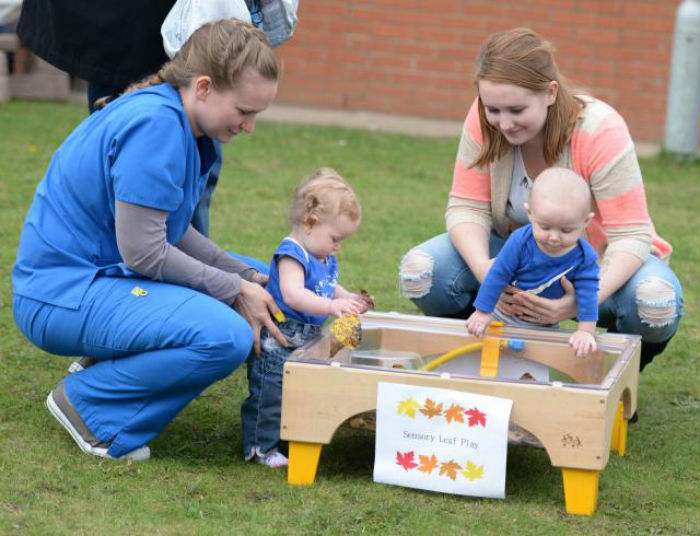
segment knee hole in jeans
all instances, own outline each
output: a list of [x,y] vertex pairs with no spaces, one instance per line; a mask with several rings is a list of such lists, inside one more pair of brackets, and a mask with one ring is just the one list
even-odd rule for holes
[[420,298],[428,294],[432,286],[433,277],[434,261],[430,255],[420,250],[414,250],[408,252],[401,261],[399,275],[399,280],[403,296],[407,298]]
[[662,327],[670,324],[676,319],[677,313],[677,302],[675,290],[671,284],[657,277],[652,277],[641,282],[637,285],[635,298],[638,308],[638,313],[641,320],[652,327]]

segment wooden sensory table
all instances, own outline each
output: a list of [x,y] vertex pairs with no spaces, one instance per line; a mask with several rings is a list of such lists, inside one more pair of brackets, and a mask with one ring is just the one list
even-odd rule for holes
[[[353,352],[345,348],[330,359],[330,336],[326,333],[293,353],[284,368],[281,428],[281,438],[289,442],[288,483],[306,485],[314,482],[322,446],[330,443],[335,432],[343,423],[360,414],[376,410],[377,383],[386,382],[450,389],[513,400],[510,425],[534,436],[548,454],[552,465],[562,469],[566,511],[571,514],[592,515],[596,508],[600,470],[605,468],[611,450],[625,455],[627,422],[636,409],[641,341],[639,337],[617,334],[598,334],[598,351],[582,359],[576,358],[568,345],[568,331],[493,326],[483,341],[483,348],[453,359],[448,373],[438,367],[430,371],[399,368],[378,358],[376,366],[353,363]],[[369,313],[361,317],[362,333],[361,349],[382,353],[420,355],[423,364],[466,344],[480,342],[467,333],[464,321],[387,313]],[[507,363],[526,366],[533,363],[550,371],[551,378],[502,377]]]

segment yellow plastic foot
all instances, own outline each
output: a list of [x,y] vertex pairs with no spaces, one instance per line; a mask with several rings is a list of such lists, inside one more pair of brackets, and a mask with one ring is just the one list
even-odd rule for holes
[[593,515],[595,512],[597,501],[599,478],[599,471],[568,468],[562,468],[565,500],[566,512],[570,514],[583,515]]
[[289,454],[288,483],[296,485],[310,485],[314,483],[317,469],[322,447],[322,444],[318,443],[297,442],[289,441]]
[[484,340],[481,356],[480,372],[480,376],[493,378],[497,377],[499,364],[500,342],[500,338],[494,337],[502,334],[503,322],[491,322],[490,326],[489,333]]
[[618,402],[616,413],[614,420],[610,447],[611,451],[616,452],[621,456],[624,456],[626,452],[626,445],[628,421],[624,417],[624,406],[623,402]]

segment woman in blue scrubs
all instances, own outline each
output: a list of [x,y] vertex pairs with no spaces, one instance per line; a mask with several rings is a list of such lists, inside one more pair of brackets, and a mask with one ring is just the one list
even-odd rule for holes
[[214,382],[227,376],[245,360],[254,345],[259,351],[259,333],[263,324],[285,345],[271,317],[279,311],[265,288],[265,265],[234,258],[191,227],[190,221],[215,159],[215,142],[227,142],[241,132],[253,133],[257,114],[269,105],[276,95],[278,72],[275,57],[262,33],[247,24],[230,19],[204,25],[190,37],[175,57],[156,74],[81,123],[54,154],[24,223],[13,273],[14,317],[22,333],[37,346],[53,354],[93,357],[97,363],[62,380],[46,399],[50,412],[63,425],[84,452],[108,458],[148,459],[150,452],[147,444],[195,397]]

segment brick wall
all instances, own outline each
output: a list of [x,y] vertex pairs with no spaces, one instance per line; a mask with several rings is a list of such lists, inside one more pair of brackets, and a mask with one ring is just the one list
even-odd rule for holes
[[283,76],[278,99],[280,103],[336,109],[371,111],[436,119],[462,120],[475,94],[471,76],[473,61],[482,42],[489,33],[518,26],[529,26],[554,43],[560,70],[578,85],[611,104],[626,118],[635,139],[659,143],[663,141],[672,36],[677,2],[668,0],[536,0],[526,1],[480,0],[302,0],[299,10],[299,24],[293,39],[278,49],[283,67]]

